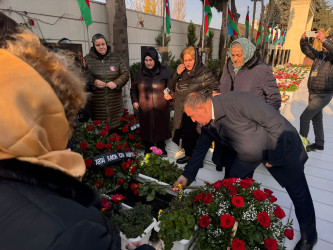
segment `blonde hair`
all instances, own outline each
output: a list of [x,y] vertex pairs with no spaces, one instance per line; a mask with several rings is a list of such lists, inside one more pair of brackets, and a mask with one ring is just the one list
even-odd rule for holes
[[180,57],[180,59],[182,63],[184,62],[184,58],[185,54],[189,54],[194,60],[195,58],[195,48],[192,46],[190,46],[186,48],[181,52]]
[[34,33],[22,28],[18,28],[16,33],[9,36],[12,38],[5,41],[5,49],[9,51],[23,60],[33,67],[50,85],[63,105],[66,117],[72,129],[74,125],[74,118],[82,107],[83,108],[86,102],[87,95],[84,90],[85,82],[83,78],[80,74],[79,70],[68,69],[64,64],[56,54],[56,53],[48,51],[40,42],[39,38]]

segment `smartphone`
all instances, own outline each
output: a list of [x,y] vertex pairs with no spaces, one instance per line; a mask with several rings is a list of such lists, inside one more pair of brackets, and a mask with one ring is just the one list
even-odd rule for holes
[[316,31],[306,31],[306,36],[309,37],[315,37],[316,36],[318,32]]
[[165,94],[166,96],[170,94],[170,92],[171,92],[169,88],[165,88],[163,92],[164,92],[164,96]]

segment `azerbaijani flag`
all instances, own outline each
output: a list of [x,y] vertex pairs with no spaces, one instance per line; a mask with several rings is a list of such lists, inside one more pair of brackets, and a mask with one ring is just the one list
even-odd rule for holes
[[271,28],[271,33],[269,39],[269,43],[272,44],[273,42],[273,32],[274,30],[275,29]]
[[277,27],[275,30],[275,34],[273,42],[273,45],[276,45],[278,41],[279,30]]
[[88,26],[92,24],[92,18],[90,9],[90,5],[89,0],[77,0],[81,13],[81,17],[84,21],[87,27]]
[[212,15],[211,7],[209,1],[210,0],[205,0],[204,10],[205,14],[204,12],[205,20],[205,35],[207,36],[209,35],[209,31],[208,31],[210,23],[211,23]]
[[228,35],[232,35],[239,36],[239,32],[237,27],[234,21],[234,18],[230,10],[229,5],[228,6]]
[[169,0],[165,0],[166,16],[166,26],[167,34],[170,34],[171,22],[170,9]]
[[249,5],[247,8],[247,13],[245,23],[246,28],[245,33],[245,38],[248,38],[249,34]]
[[266,44],[267,43],[269,42],[270,32],[270,27],[268,24],[266,32],[267,34],[265,40]]
[[284,32],[282,28],[281,30],[280,37],[278,43],[278,45],[281,45],[282,43],[282,38],[283,40]]
[[257,35],[256,38],[256,44],[259,44],[261,42],[262,36],[262,23],[260,19]]
[[285,42],[286,34],[287,31],[284,32],[284,37],[283,35],[281,46],[283,46]]

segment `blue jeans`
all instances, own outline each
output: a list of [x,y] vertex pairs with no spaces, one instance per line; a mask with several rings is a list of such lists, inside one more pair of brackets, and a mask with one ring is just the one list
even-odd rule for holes
[[311,119],[312,121],[315,137],[315,142],[317,145],[324,146],[324,137],[323,120],[323,116],[322,111],[325,106],[329,104],[331,100],[333,95],[332,93],[324,94],[311,94],[310,92],[309,97],[309,101],[308,105],[301,115],[300,118],[300,133],[303,137],[307,137],[309,132],[310,123]]

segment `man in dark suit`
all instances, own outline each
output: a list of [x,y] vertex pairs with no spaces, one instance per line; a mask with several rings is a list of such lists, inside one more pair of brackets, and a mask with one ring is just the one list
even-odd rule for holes
[[179,184],[186,185],[188,180],[194,180],[212,141],[217,141],[231,150],[235,153],[235,158],[231,166],[229,177],[247,178],[262,162],[282,187],[285,187],[295,207],[295,212],[300,226],[301,238],[294,249],[312,249],[317,240],[315,213],[311,196],[304,173],[304,164],[308,158],[297,130],[275,109],[260,99],[246,92],[229,92],[213,97],[206,93],[192,93],[185,99],[185,112],[190,118],[203,126],[196,148],[192,157],[181,176],[176,180],[175,187]]

